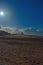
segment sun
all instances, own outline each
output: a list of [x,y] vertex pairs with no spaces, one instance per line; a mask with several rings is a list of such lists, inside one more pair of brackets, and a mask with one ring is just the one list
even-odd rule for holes
[[3,10],[2,12],[1,10],[0,15],[3,16],[4,14]]

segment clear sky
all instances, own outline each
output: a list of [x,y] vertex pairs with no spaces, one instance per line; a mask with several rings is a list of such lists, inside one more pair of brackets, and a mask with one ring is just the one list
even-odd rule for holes
[[7,14],[5,14],[2,18],[0,15],[0,23],[1,25],[5,25],[6,27],[6,25],[15,27],[20,28],[32,27],[43,28],[43,0],[0,0],[0,11],[4,11],[6,13],[7,12]]

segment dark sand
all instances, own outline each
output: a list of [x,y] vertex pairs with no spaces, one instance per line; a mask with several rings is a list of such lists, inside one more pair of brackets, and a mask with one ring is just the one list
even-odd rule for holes
[[19,35],[14,35],[16,36],[6,36],[0,37],[0,64],[3,63],[1,64],[8,65],[43,65],[43,37],[37,36],[25,36],[21,35],[23,36]]

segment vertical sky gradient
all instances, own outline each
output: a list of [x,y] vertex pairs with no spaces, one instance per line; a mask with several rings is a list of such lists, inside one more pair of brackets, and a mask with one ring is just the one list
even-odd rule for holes
[[0,25],[2,25],[6,26],[6,25],[15,27],[20,28],[33,27],[42,28],[43,30],[43,0],[0,0],[0,11],[3,11],[8,14],[4,15],[4,17],[0,17]]

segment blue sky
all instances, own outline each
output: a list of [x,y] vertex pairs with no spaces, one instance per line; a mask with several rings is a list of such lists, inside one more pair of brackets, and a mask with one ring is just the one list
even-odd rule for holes
[[41,28],[43,29],[43,0],[0,0],[0,11],[3,11],[9,13],[7,14],[3,17],[0,17],[0,25],[2,25],[6,26],[6,25],[15,27],[20,28],[32,27]]

